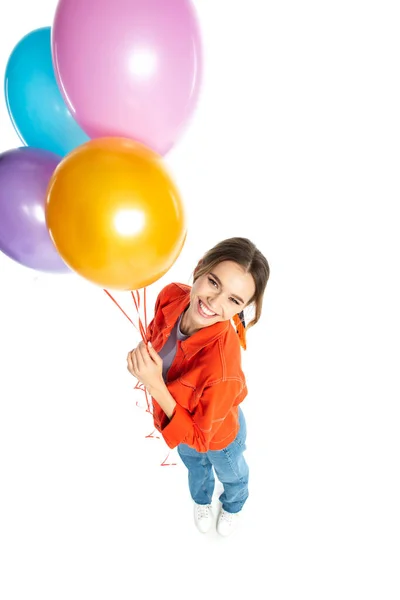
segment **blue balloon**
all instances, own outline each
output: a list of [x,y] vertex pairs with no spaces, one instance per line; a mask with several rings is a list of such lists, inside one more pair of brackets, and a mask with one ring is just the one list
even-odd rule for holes
[[77,124],[70,112],[61,94],[56,80],[51,53],[51,27],[45,27],[31,32],[21,39],[12,52],[7,62],[5,77],[5,93],[8,111],[13,124],[20,138],[25,145],[50,151],[63,157],[76,147],[86,142],[90,139]]

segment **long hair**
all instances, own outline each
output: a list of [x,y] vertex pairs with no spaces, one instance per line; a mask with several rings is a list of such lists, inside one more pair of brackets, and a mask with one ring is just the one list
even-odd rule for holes
[[268,261],[258,248],[249,239],[240,237],[232,237],[222,241],[206,252],[202,259],[199,262],[193,274],[193,279],[194,283],[200,276],[211,273],[215,266],[224,261],[231,261],[236,263],[241,266],[244,270],[252,275],[255,285],[255,292],[247,305],[254,304],[255,312],[253,319],[247,325],[244,321],[244,316],[242,312],[235,316],[234,321],[241,340],[242,347],[246,348],[245,334],[247,329],[255,325],[259,320],[261,316],[263,299],[270,272]]

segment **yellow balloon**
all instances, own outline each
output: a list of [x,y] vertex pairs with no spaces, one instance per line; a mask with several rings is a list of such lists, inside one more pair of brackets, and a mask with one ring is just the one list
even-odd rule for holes
[[46,224],[57,251],[71,269],[86,279],[105,288],[121,290],[139,289],[149,285],[164,275],[179,256],[186,238],[184,207],[178,191],[164,165],[161,157],[146,147],[132,140],[123,138],[98,138],[90,141],[76,148],[59,163],[49,183],[46,201]]

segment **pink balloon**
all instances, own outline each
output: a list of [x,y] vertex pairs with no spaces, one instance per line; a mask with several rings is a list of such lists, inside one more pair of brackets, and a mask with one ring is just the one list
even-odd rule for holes
[[198,99],[202,69],[202,54],[200,31],[194,7],[189,0],[59,0],[52,29],[52,50],[55,73],[62,94],[75,120],[90,138],[119,136],[132,138],[146,145],[162,155],[170,149],[181,135],[193,112]]

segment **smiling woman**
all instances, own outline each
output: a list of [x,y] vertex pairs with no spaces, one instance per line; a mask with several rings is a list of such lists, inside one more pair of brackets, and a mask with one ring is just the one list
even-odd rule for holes
[[221,535],[228,535],[234,531],[238,516],[248,497],[248,467],[243,455],[246,438],[246,424],[240,405],[247,395],[246,379],[242,370],[240,345],[244,346],[244,337],[238,336],[230,320],[237,321],[244,308],[253,306],[255,315],[247,328],[257,323],[261,315],[263,297],[269,276],[269,264],[264,256],[249,239],[236,237],[222,241],[205,254],[194,270],[193,287],[173,282],[162,290],[157,298],[154,317],[147,330],[148,345],[141,342],[137,348],[127,354],[128,369],[148,390],[152,397],[154,423],[170,448],[177,447],[179,455],[188,469],[190,493],[194,502],[195,523],[201,532],[208,531],[212,523],[211,502],[215,484],[214,471],[225,488],[220,498],[222,506],[218,519],[217,530]]
[[211,272],[198,276],[194,282],[191,293],[191,300],[189,308],[185,311],[181,325],[181,330],[189,336],[203,327],[211,326],[211,324],[232,319],[239,311],[249,304],[255,293],[255,284],[252,274],[239,264],[230,260],[225,260],[215,266]]

